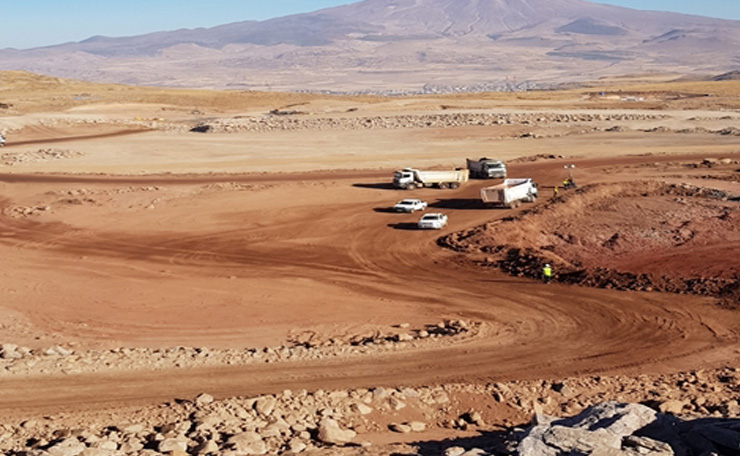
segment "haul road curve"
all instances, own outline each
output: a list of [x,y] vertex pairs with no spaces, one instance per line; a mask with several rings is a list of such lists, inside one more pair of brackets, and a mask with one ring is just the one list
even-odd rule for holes
[[[440,233],[409,229],[418,217],[382,212],[383,207],[412,193],[386,189],[387,172],[341,172],[248,176],[126,177],[25,176],[5,175],[0,179],[5,216],[0,219],[0,275],[7,335],[27,327],[39,345],[73,340],[79,348],[105,346],[218,346],[241,347],[280,342],[290,330],[317,327],[345,332],[364,324],[431,323],[443,318],[463,318],[485,322],[490,332],[464,343],[362,358],[198,369],[5,378],[0,381],[0,416],[153,403],[208,392],[219,397],[277,392],[286,389],[321,389],[549,378],[588,373],[689,369],[718,363],[732,355],[738,341],[735,314],[698,297],[613,291],[541,284],[473,267],[434,243],[440,235],[511,215],[511,211],[476,208],[477,190],[488,182],[475,181],[454,192],[429,189],[412,192],[450,216],[451,225]],[[562,163],[515,164],[513,171],[550,185],[561,179]],[[45,194],[56,209],[46,217],[8,217],[7,209],[26,201],[38,201]],[[597,179],[599,168],[641,160],[634,158],[579,162],[580,177]],[[83,187],[95,202],[56,207],[59,193]],[[119,191],[122,186],[162,186],[154,196]],[[212,188],[219,181],[245,185],[244,191],[230,192]]]

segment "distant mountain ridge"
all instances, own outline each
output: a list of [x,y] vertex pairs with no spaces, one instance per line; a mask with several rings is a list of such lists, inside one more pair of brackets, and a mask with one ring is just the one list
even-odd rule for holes
[[504,80],[553,83],[635,72],[661,72],[718,74],[740,69],[740,22],[672,13],[641,11],[578,0],[367,0],[324,10],[261,21],[244,21],[206,29],[187,29],[120,38],[93,37],[84,41],[23,51],[0,50],[0,69],[18,69],[53,75],[99,81],[155,85],[252,89],[325,90],[373,90],[410,89],[427,84],[462,86]]

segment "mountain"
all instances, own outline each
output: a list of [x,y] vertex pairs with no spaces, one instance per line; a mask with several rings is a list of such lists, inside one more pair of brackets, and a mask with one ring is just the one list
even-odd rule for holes
[[238,22],[207,29],[187,29],[120,38],[96,37],[80,42],[21,51],[9,49],[0,51],[0,69],[29,71],[63,77],[134,84],[220,88],[354,91],[361,90],[419,90],[422,86],[452,89],[475,87],[488,88],[527,87],[631,73],[718,74],[740,69],[740,22],[673,13],[641,11],[578,0],[367,0],[338,7],[263,21]]

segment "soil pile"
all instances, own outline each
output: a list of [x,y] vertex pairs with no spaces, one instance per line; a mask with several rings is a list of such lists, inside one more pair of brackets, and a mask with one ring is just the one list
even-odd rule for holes
[[731,247],[740,244],[740,207],[732,196],[722,191],[685,185],[672,185],[651,181],[644,182],[595,185],[562,195],[546,204],[515,218],[506,219],[442,238],[439,244],[461,252],[486,254],[480,262],[519,276],[539,277],[545,263],[552,263],[557,271],[556,279],[562,282],[600,287],[649,291],[653,290],[714,296],[736,301],[740,295],[740,258],[732,254]]

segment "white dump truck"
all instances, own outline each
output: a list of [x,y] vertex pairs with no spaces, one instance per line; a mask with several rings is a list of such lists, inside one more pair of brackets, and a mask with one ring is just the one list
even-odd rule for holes
[[532,202],[538,198],[538,189],[536,184],[531,178],[520,178],[518,179],[507,179],[501,184],[481,189],[481,198],[484,203],[502,207],[507,207],[512,208],[517,207],[523,202]]
[[447,171],[424,171],[411,168],[405,168],[394,173],[393,184],[396,188],[407,189],[411,189],[419,187],[431,187],[435,186],[442,189],[449,188],[457,188],[463,183],[469,181],[469,171],[466,169],[462,169]]
[[488,179],[495,178],[507,178],[507,167],[503,161],[484,157],[477,160],[470,159],[466,159],[468,169],[471,177]]

